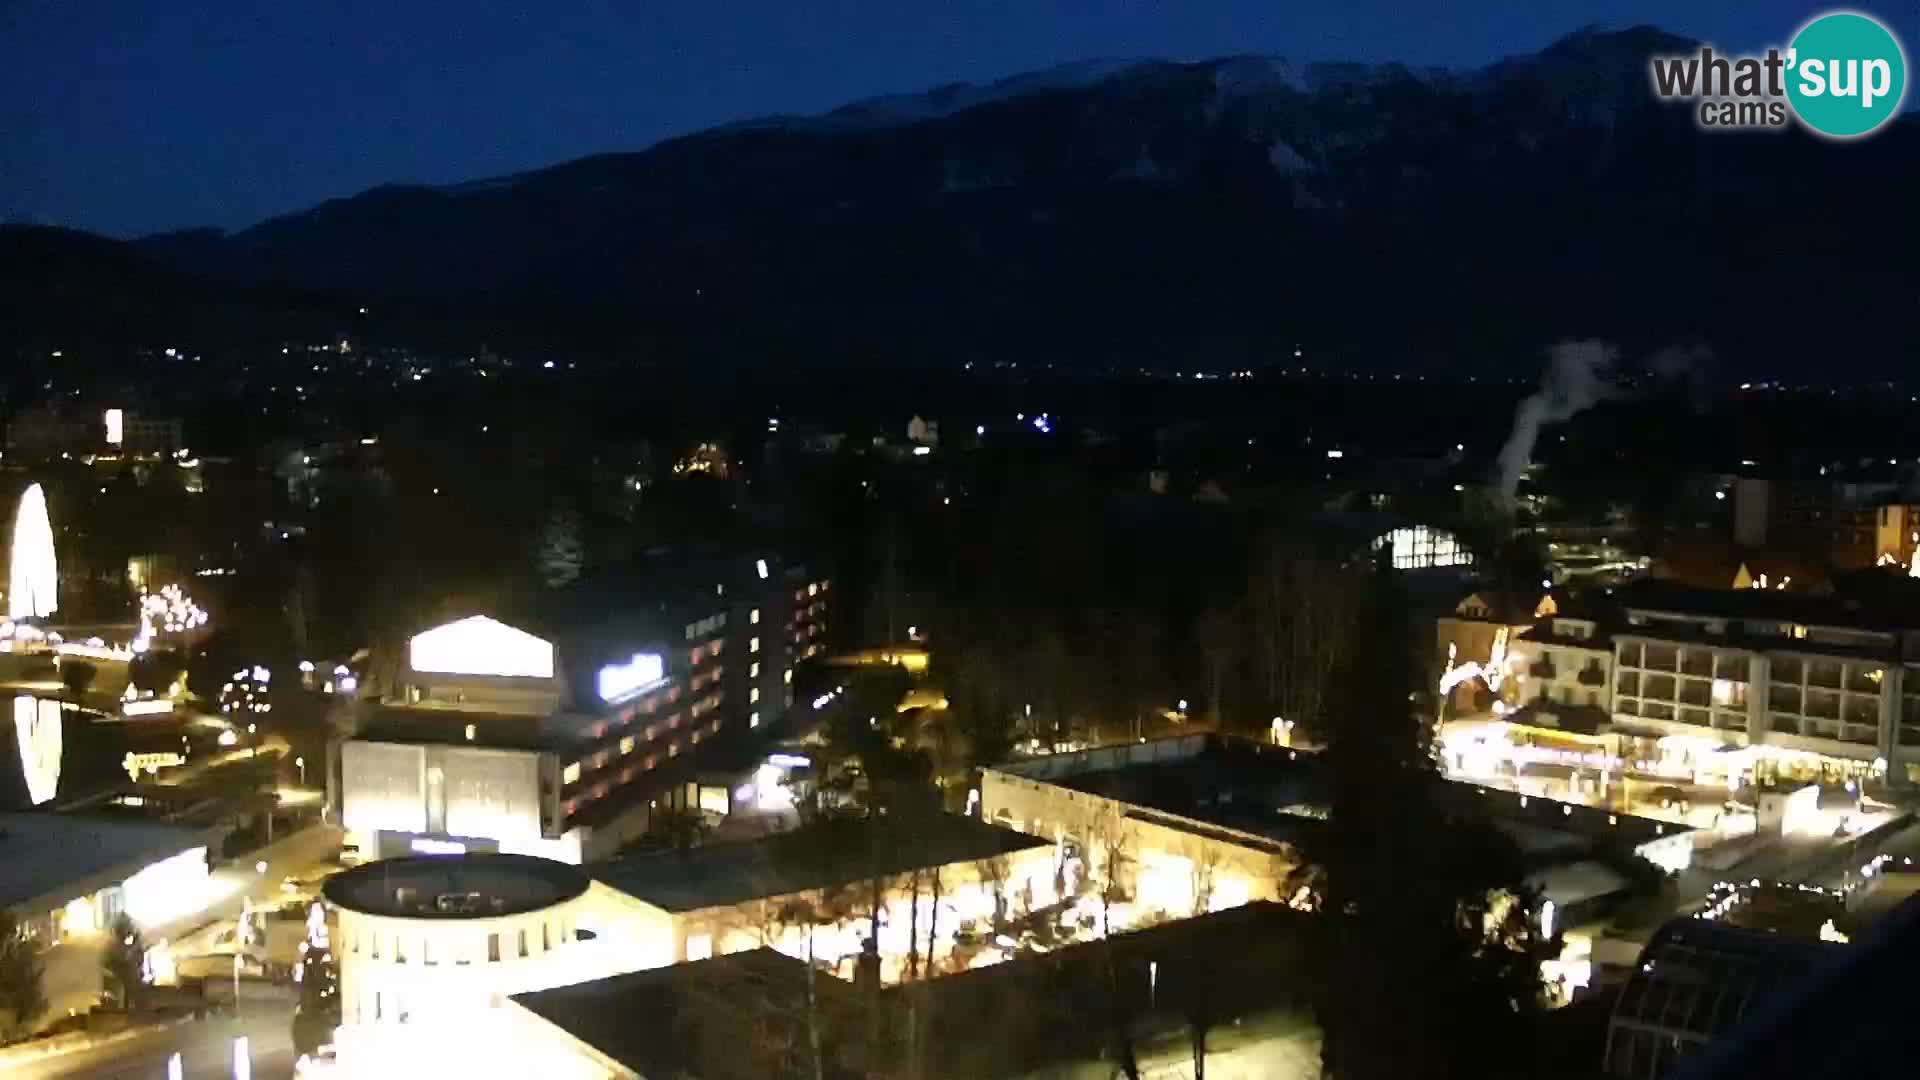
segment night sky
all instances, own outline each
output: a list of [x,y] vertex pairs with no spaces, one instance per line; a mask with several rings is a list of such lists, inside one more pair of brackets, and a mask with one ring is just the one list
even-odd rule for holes
[[[1189,60],[1256,51],[1302,60],[1353,59],[1467,66],[1538,48],[1585,24],[1621,27],[1646,22],[1736,49],[1778,43],[1824,5],[1768,0],[1719,0],[1681,5],[1655,0],[1471,0],[1413,5],[1401,0],[845,0],[635,0],[524,5],[495,2],[200,0],[186,4],[81,0],[0,0],[0,220],[67,225],[123,236],[192,225],[240,226],[385,182],[443,183],[509,173],[600,151],[640,149],[663,138],[752,115],[819,112],[864,96],[922,89],[953,80],[982,81],[1076,59],[1155,57]],[[1885,14],[1912,53],[1920,37],[1920,4],[1851,4]]]

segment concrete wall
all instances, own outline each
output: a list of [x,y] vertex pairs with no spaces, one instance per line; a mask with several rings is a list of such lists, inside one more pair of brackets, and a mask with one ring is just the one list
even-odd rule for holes
[[544,754],[538,751],[352,740],[341,745],[342,825],[363,837],[381,831],[452,837],[481,837],[509,845],[556,838],[552,823],[558,821],[557,792],[540,790]]
[[[1125,849],[1143,872],[1158,866],[1177,878],[1182,862],[1214,867],[1215,889],[1235,894],[1244,889],[1239,902],[1256,899],[1278,899],[1282,880],[1294,862],[1279,842],[1210,824],[1143,809],[1039,779],[988,769],[982,776],[981,803],[983,817],[990,822],[1057,842],[1072,841],[1091,854],[1093,863],[1100,861],[1103,835],[1120,828]],[[1171,913],[1190,915],[1191,910]]]

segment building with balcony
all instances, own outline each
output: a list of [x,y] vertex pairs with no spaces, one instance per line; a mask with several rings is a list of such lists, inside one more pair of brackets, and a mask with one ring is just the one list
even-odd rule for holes
[[1602,720],[1611,712],[1614,650],[1612,639],[1598,618],[1553,614],[1511,636],[1509,646],[1514,670],[1527,676],[1515,681],[1516,706],[1555,715],[1589,709]]
[[1614,631],[1612,726],[1624,739],[1622,753],[1638,758],[1715,754],[1725,749],[1744,750],[1754,778],[1858,777],[1885,771],[1899,778],[1920,774],[1920,685],[1907,685],[1920,676],[1920,610],[1905,609],[1889,595],[1849,599],[1764,589],[1700,590],[1647,581],[1620,593],[1621,618]]

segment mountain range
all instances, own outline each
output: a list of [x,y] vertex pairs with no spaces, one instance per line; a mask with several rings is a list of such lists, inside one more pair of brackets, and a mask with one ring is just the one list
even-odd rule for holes
[[1197,63],[1100,62],[859,102],[820,116],[765,118],[511,176],[440,187],[385,186],[232,232],[193,230],[122,243],[46,229],[0,230],[0,317],[34,341],[79,333],[288,333],[349,327],[363,305],[393,334],[613,351],[647,360],[752,364],[1031,362],[1094,366],[1231,367],[1307,362],[1378,367],[1503,369],[1561,338],[1603,336],[1633,349],[1703,344],[1743,371],[1897,371],[1920,343],[1913,270],[1894,238],[1919,218],[1920,121],[1909,113],[1871,139],[1839,144],[1792,132],[1716,133],[1697,130],[1687,108],[1653,99],[1645,60],[1695,43],[1644,27],[1576,33],[1541,51],[1465,72],[1238,56]]

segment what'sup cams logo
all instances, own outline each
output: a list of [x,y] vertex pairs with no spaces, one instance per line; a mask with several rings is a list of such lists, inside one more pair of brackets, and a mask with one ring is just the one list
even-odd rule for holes
[[1886,26],[1869,16],[1849,10],[1821,14],[1800,29],[1786,49],[1770,48],[1763,55],[1723,56],[1704,46],[1695,54],[1651,57],[1649,65],[1654,91],[1660,99],[1693,101],[1697,124],[1705,130],[1785,128],[1794,117],[1807,129],[1830,138],[1851,139],[1872,133],[1897,115],[1906,90],[1907,64],[1901,44]]

